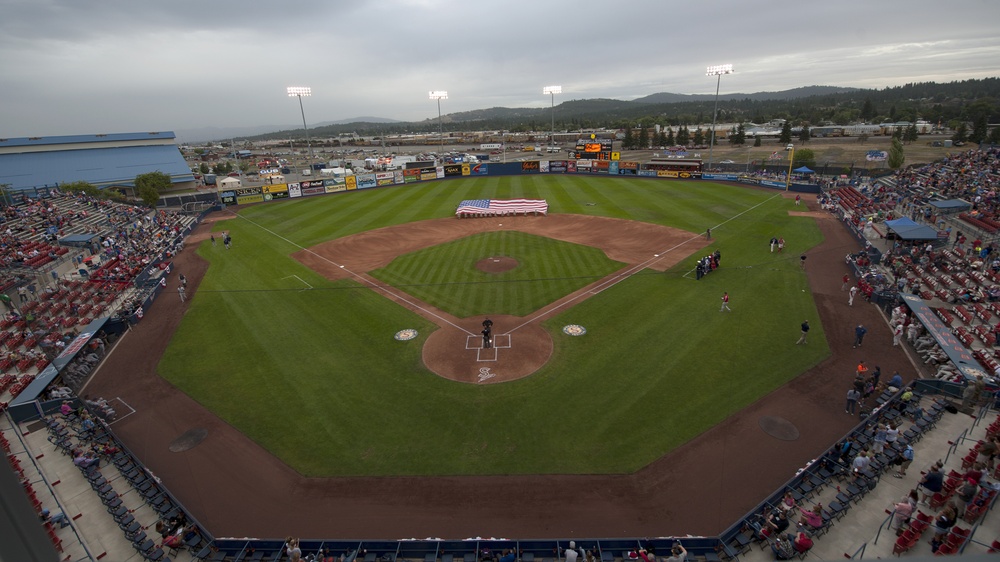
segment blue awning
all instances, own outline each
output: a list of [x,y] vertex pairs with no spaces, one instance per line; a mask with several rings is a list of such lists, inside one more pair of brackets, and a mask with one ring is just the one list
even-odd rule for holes
[[888,229],[895,234],[901,239],[906,240],[935,240],[939,237],[936,230],[928,226],[919,224],[908,218],[903,218],[887,221],[885,223]]

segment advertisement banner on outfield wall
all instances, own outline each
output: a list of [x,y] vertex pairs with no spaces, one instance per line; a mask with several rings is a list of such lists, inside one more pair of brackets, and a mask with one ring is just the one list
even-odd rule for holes
[[481,163],[470,166],[470,175],[475,176],[484,175],[488,175],[488,164],[482,163]]
[[260,194],[255,195],[237,196],[237,204],[240,205],[253,203],[264,202],[264,195]]
[[680,174],[676,171],[664,170],[656,170],[656,177],[667,178],[678,178]]
[[356,176],[352,175],[345,178],[346,188],[349,191],[357,189],[357,183]]
[[323,180],[324,191],[327,193],[331,193],[344,191],[347,189],[346,182],[342,177],[337,179],[331,179]]
[[612,161],[609,166],[608,169],[608,173],[614,175],[618,175],[619,171],[619,167],[618,166],[619,162],[615,161]]
[[760,179],[747,176],[740,176],[737,180],[741,183],[751,184],[754,185],[759,185]]
[[567,172],[570,173],[576,173],[577,171],[577,162],[575,161],[568,161],[566,162],[567,168]]
[[264,193],[263,197],[265,201],[269,201],[287,198],[289,197],[288,191],[281,191],[283,192],[271,193]]
[[392,185],[394,182],[394,172],[377,172],[375,175],[377,186],[383,186]]
[[576,166],[578,170],[585,171],[589,172],[589,170],[592,166],[593,160],[587,159],[580,159],[576,161]]
[[240,188],[234,190],[237,197],[244,196],[254,195],[258,195],[262,193],[261,188],[259,187],[249,187],[245,188]]
[[692,172],[682,171],[678,173],[678,177],[682,179],[700,179],[702,175],[701,172]]
[[702,173],[702,179],[710,180],[727,181],[737,181],[739,177],[735,174],[730,174],[708,173]]
[[404,183],[414,183],[420,181],[421,171],[420,169],[407,169],[402,171]]
[[443,167],[443,172],[445,177],[454,177],[463,175],[462,172],[462,165],[447,165]]
[[521,173],[535,173],[539,172],[540,166],[540,161],[525,161],[521,163]]
[[768,180],[761,180],[758,185],[775,188],[785,189],[786,185],[784,182],[779,182]]
[[639,167],[639,163],[637,162],[620,161],[618,164],[618,175],[637,175]]
[[288,192],[288,184],[275,184],[273,185],[266,185],[262,186],[262,192],[265,194],[276,194],[284,192]]
[[540,161],[539,166],[539,172],[542,173],[549,173],[550,166],[550,162],[548,161]]
[[364,189],[369,188],[376,187],[377,183],[375,174],[361,174],[356,176],[357,180],[356,181],[358,189]]
[[297,183],[288,183],[288,190],[290,197],[294,198],[302,196],[301,186]]
[[[427,169],[421,169],[419,179],[422,181],[429,181],[438,179],[438,170],[435,168],[431,168]],[[443,169],[442,174],[443,176]]]
[[566,161],[549,161],[549,173],[565,173],[568,169]]
[[656,170],[644,170],[640,169],[637,174],[638,176],[643,177],[657,177],[657,174],[658,175]]
[[591,172],[593,173],[608,174],[611,162],[606,160],[597,160],[592,163]]
[[395,184],[403,184],[404,182],[404,176],[402,170],[395,170],[393,173],[393,180]]
[[230,191],[224,191],[219,193],[220,201],[224,204],[228,205],[232,205],[236,204],[236,195],[234,191],[228,190]]
[[303,196],[321,195],[326,193],[325,188],[321,187],[302,187],[301,190]]
[[437,166],[435,169],[436,175],[436,179],[440,179],[444,178],[444,167],[442,166]]

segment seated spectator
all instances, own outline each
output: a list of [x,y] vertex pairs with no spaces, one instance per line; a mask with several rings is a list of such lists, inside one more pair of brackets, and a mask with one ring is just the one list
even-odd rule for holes
[[786,514],[790,514],[794,512],[797,506],[796,502],[791,492],[790,491],[785,493],[780,504],[779,503],[779,508],[786,512]]
[[60,407],[60,411],[63,416],[68,416],[74,411],[70,405],[69,401],[64,400]]
[[822,504],[818,504],[808,511],[803,511],[798,523],[800,525],[814,530],[819,529],[823,526],[824,522],[822,511]]
[[516,552],[510,549],[505,549],[500,557],[499,562],[515,562],[517,557],[516,556]]
[[81,454],[75,456],[73,462],[77,466],[84,469],[87,469],[92,467],[99,468],[100,459],[95,456],[92,452],[81,453]]
[[794,535],[790,534],[786,537],[793,542],[794,549],[799,553],[803,554],[807,552],[812,548],[814,543],[807,533],[800,531]]
[[795,550],[792,541],[778,537],[775,540],[769,541],[776,560],[791,560],[795,555]]
[[789,523],[784,512],[780,510],[775,510],[766,518],[761,530],[761,534],[766,537],[776,537],[781,535],[788,527]]
[[39,514],[41,522],[44,524],[58,524],[60,528],[64,528],[70,525],[70,522],[68,518],[64,513],[60,512],[53,515],[48,509],[43,509]]

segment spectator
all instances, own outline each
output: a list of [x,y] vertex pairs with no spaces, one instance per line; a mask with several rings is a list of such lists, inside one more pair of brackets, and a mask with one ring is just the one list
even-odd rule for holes
[[941,492],[943,485],[943,475],[935,463],[919,482],[921,495],[920,505],[928,505],[928,499],[937,493]]
[[822,504],[816,504],[810,511],[803,511],[798,523],[799,526],[804,526],[810,529],[815,530],[819,529],[823,526],[824,522],[822,511]]
[[40,513],[40,519],[43,524],[58,524],[60,528],[64,528],[70,525],[70,521],[64,513],[60,512],[53,515],[48,509],[43,509]]
[[569,546],[564,552],[565,562],[576,562],[579,557],[579,553],[576,549],[575,541],[570,541]]
[[82,453],[82,450],[78,450],[79,454],[75,454],[73,462],[76,466],[82,469],[88,469],[92,467],[99,468],[100,459],[91,452]]
[[906,469],[909,467],[913,460],[914,452],[912,446],[908,444],[904,450],[897,457],[894,461],[894,464],[898,465],[898,471],[893,475],[897,478],[903,478],[906,474]]
[[893,506],[893,528],[901,532],[909,523],[914,507],[909,500],[905,498]]
[[673,546],[671,550],[671,555],[664,560],[664,562],[684,562],[687,556],[687,552],[683,545],[678,541]]

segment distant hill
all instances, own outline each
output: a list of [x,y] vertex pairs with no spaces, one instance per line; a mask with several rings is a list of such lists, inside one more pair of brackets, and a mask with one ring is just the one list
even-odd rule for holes
[[[781,91],[767,92],[761,92],[749,94],[742,93],[724,94],[719,95],[719,100],[770,100],[797,99],[806,97],[855,92],[860,90],[856,88],[827,86],[810,86]],[[632,100],[637,103],[656,104],[679,103],[701,101],[714,101],[714,94],[692,94],[658,93]]]
[[[775,118],[787,119],[798,124],[849,124],[860,120],[876,123],[892,120],[914,121],[923,119],[936,123],[959,119],[972,122],[966,108],[971,105],[986,114],[988,124],[1000,121],[1000,78],[985,78],[943,83],[925,82],[875,89],[865,89],[831,86],[810,86],[781,91],[719,95],[718,120],[725,123],[751,122],[762,123]],[[657,93],[630,101],[604,98],[565,101],[554,107],[526,108],[497,107],[452,113],[440,116],[446,132],[482,130],[547,131],[554,116],[556,130],[569,131],[601,127],[615,128],[638,127],[639,123],[697,127],[712,122],[715,95],[709,94],[690,95],[670,93]],[[405,132],[430,133],[438,131],[438,119],[430,118],[415,123],[375,117],[359,117],[324,123],[310,128],[310,133],[317,137],[333,137],[343,133],[356,133],[363,136],[379,136]],[[301,127],[291,126],[253,137],[240,134],[235,136],[249,140],[305,137]],[[231,139],[230,133],[211,135],[202,134],[200,138]],[[178,131],[179,138],[190,139],[186,131]]]

